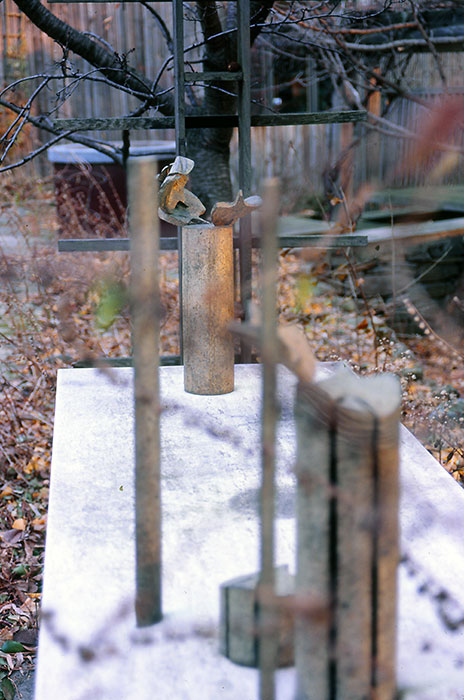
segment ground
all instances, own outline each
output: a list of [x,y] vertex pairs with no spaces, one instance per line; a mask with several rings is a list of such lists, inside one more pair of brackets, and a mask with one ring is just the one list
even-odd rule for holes
[[[127,254],[58,254],[55,247],[59,232],[52,183],[17,177],[7,177],[0,186],[0,373],[1,379],[0,434],[0,700],[18,697],[21,684],[25,698],[36,646],[48,494],[56,371],[77,361],[95,362],[102,357],[126,357],[130,355],[130,330],[126,289],[129,268]],[[464,455],[461,436],[464,414],[464,373],[462,355],[454,353],[432,334],[398,338],[388,324],[388,315],[382,306],[366,303],[355,293],[359,282],[354,274],[351,295],[340,296],[336,290],[336,277],[324,254],[311,256],[285,251],[280,255],[279,307],[282,318],[302,325],[318,360],[343,359],[362,374],[384,369],[399,375],[403,388],[403,421],[457,480],[464,484]],[[160,347],[162,355],[178,354],[177,259],[175,252],[161,255],[160,272],[163,310]],[[13,673],[15,669],[26,674],[26,681]]]

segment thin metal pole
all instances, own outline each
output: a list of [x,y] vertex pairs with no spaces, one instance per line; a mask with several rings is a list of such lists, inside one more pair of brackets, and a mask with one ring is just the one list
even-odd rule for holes
[[271,179],[266,185],[264,193],[262,234],[262,266],[261,273],[262,295],[262,362],[263,368],[262,391],[262,472],[261,495],[261,540],[259,593],[260,607],[259,624],[260,642],[259,646],[260,690],[260,700],[274,700],[275,696],[274,672],[277,652],[277,628],[275,610],[275,582],[274,559],[275,536],[274,527],[275,503],[275,450],[277,411],[276,392],[276,366],[278,358],[277,323],[276,305],[277,301],[277,220],[279,204],[279,188],[277,179]]
[[250,64],[250,0],[238,0],[237,7],[238,36],[237,45],[237,58],[242,74],[242,78],[238,83],[238,118],[239,140],[239,185],[243,192],[245,197],[251,195],[251,107]]
[[174,58],[175,102],[176,155],[185,155],[185,102],[184,47],[183,0],[173,0],[172,8],[173,12],[174,40]]
[[159,342],[159,297],[158,284],[159,228],[157,213],[156,177],[157,165],[155,157],[128,158],[128,182],[129,220],[131,232],[131,290],[135,409],[135,471],[136,493],[136,617],[138,626],[150,625],[162,619],[161,598],[161,520],[160,479],[159,388],[158,368]]
[[[239,185],[243,192],[245,197],[251,195],[251,104],[250,81],[250,0],[237,0],[237,11],[238,34],[237,43],[237,59],[242,71],[242,78],[238,83],[238,124],[239,146]],[[252,240],[251,215],[240,219],[239,230],[240,293],[240,297],[244,313],[248,315],[248,307],[251,300],[252,279]],[[241,348],[241,362],[251,362],[251,348],[246,344],[242,343]]]

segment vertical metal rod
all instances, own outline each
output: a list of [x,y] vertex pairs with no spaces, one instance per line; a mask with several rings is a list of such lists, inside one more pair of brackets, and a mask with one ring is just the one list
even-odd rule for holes
[[123,145],[122,150],[122,156],[123,166],[125,170],[127,166],[127,161],[129,157],[130,153],[130,130],[122,130],[122,141]]
[[[239,226],[239,262],[240,276],[239,280],[240,298],[244,317],[248,318],[250,304],[252,296],[252,238],[251,215],[249,215],[240,219]],[[241,342],[241,347],[240,358],[242,363],[247,363],[251,362],[252,347],[247,343]]]
[[[239,185],[245,196],[249,196],[251,192],[251,105],[250,82],[250,0],[237,0],[237,21],[238,25],[237,48],[237,59],[242,71],[242,78],[238,85],[238,124],[239,146]],[[239,229],[240,294],[244,314],[248,314],[248,307],[251,300],[252,254],[252,240],[251,217],[248,216],[240,220]],[[241,351],[241,362],[251,362],[251,348],[242,342]]]
[[156,177],[157,165],[155,157],[128,158],[128,183],[129,219],[131,234],[131,290],[135,409],[136,532],[136,617],[138,626],[150,625],[162,619],[161,598],[161,524],[159,405],[158,357],[159,353],[159,298],[158,283],[159,227],[157,213]]
[[251,104],[250,81],[250,0],[238,0],[237,7],[238,34],[237,39],[237,59],[242,72],[242,78],[238,84],[238,118],[239,140],[239,184],[245,196],[250,195],[251,187]]
[[261,540],[259,598],[260,602],[259,629],[260,636],[259,653],[260,678],[259,682],[260,700],[274,700],[275,694],[274,670],[276,662],[277,644],[277,629],[274,602],[275,590],[274,555],[275,536],[274,529],[275,501],[275,446],[277,413],[276,390],[276,366],[278,359],[276,303],[277,305],[277,219],[279,203],[279,188],[277,179],[273,179],[267,182],[264,194],[261,256],[262,260],[261,276],[262,292],[262,363],[263,367],[262,384],[262,472],[261,495]]
[[185,102],[184,53],[184,35],[183,0],[174,0],[172,5],[173,11],[174,39],[174,68],[175,90],[175,117],[176,139],[176,155],[185,155]]
[[[184,63],[184,31],[183,0],[173,0],[172,7],[173,12],[174,44],[175,112],[175,126],[176,154],[182,156],[186,155],[185,105],[185,86]],[[183,364],[183,333],[182,300],[183,293],[182,288],[182,228],[177,226],[178,273],[179,305],[179,332],[180,360]]]

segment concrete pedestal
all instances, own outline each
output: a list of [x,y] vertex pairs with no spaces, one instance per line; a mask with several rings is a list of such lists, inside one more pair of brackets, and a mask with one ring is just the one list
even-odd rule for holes
[[[163,586],[164,621],[155,626],[137,631],[133,606],[135,586],[132,369],[117,369],[107,373],[95,369],[59,370],[43,600],[44,619],[41,626],[35,700],[151,700],[155,697],[179,700],[257,699],[257,671],[235,665],[218,653],[219,583],[258,570],[257,490],[259,483],[259,424],[260,366],[236,366],[234,393],[211,397],[188,394],[183,391],[183,368],[161,368],[162,414]],[[464,695],[464,628],[454,632],[446,628],[443,619],[457,620],[463,612],[441,594],[442,590],[463,603],[464,559],[464,492],[409,432],[401,429],[401,509],[402,549],[414,563],[399,568],[399,688],[413,687],[406,700],[461,700]],[[280,387],[282,410],[278,452],[277,563],[293,566],[295,560],[293,377],[282,369]],[[278,700],[294,700],[294,668],[277,671]],[[330,367],[321,366],[320,373],[330,372]]]

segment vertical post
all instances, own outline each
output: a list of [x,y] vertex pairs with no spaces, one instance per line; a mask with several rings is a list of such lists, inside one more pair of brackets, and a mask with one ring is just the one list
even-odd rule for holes
[[259,666],[260,700],[274,700],[275,694],[274,670],[276,665],[278,628],[275,606],[275,582],[274,559],[275,536],[274,527],[275,503],[275,450],[277,413],[276,396],[276,368],[278,357],[276,305],[277,301],[277,220],[279,205],[279,189],[277,179],[269,180],[265,188],[263,202],[262,243],[261,253],[262,259],[261,279],[262,289],[262,328],[261,332],[262,362],[262,478],[260,499],[261,530],[260,575],[258,593],[260,604],[259,621]]
[[298,450],[297,470],[298,484],[297,511],[297,596],[314,604],[296,620],[296,662],[298,681],[297,700],[310,700],[317,697],[339,700],[355,700],[375,696],[376,700],[393,700],[396,694],[395,653],[396,623],[396,572],[398,560],[398,432],[400,412],[400,388],[396,378],[388,375],[360,379],[347,370],[343,370],[315,386],[300,385],[297,402]]
[[131,291],[135,405],[136,533],[136,610],[137,626],[144,626],[152,624],[162,619],[161,600],[161,514],[160,489],[159,387],[158,370],[159,342],[159,316],[158,267],[159,239],[156,184],[157,163],[154,157],[128,158],[128,184],[129,218],[131,233]]
[[[238,83],[238,123],[239,145],[239,186],[247,198],[251,193],[251,104],[250,81],[250,0],[237,0],[237,21],[238,25],[237,48],[237,59],[242,72],[242,79]],[[248,315],[248,307],[251,300],[252,258],[252,240],[251,215],[240,219],[239,231],[240,293],[240,297],[244,312]],[[247,344],[241,343],[241,362],[251,362],[251,349]]]
[[184,342],[184,387],[187,392],[197,394],[214,395],[228,393],[234,390],[234,341],[227,327],[233,321],[234,307],[233,264],[233,226],[216,227],[211,224],[185,226],[182,231],[183,261],[182,279],[184,292],[182,307]]
[[[184,59],[184,31],[183,0],[173,0],[172,6],[173,14],[174,40],[174,68],[175,90],[174,94],[175,106],[175,125],[176,155],[186,156],[186,148],[185,109],[185,82]],[[179,307],[180,311],[179,317],[180,321],[179,326],[180,358],[181,363],[183,363],[183,327],[182,304],[183,295],[182,280],[182,228],[178,226],[177,231]]]

